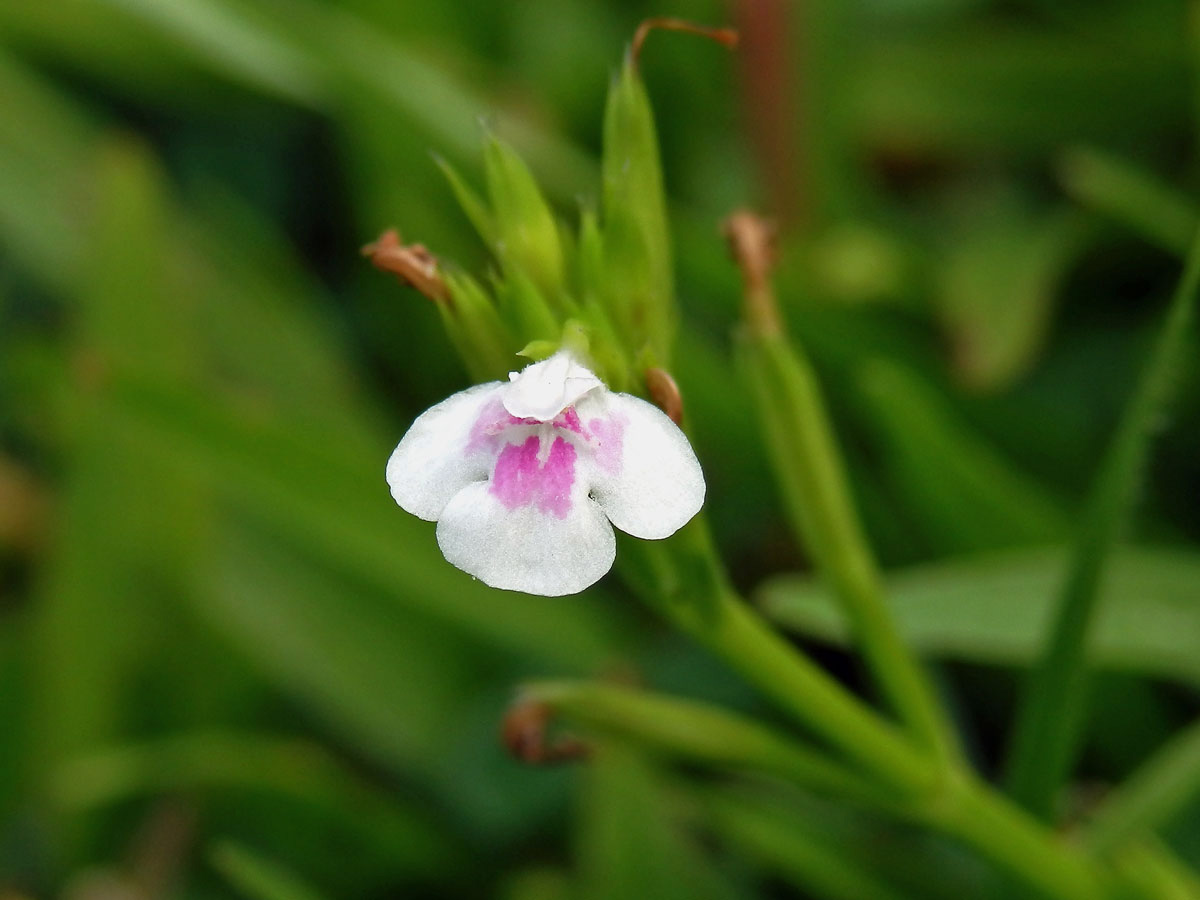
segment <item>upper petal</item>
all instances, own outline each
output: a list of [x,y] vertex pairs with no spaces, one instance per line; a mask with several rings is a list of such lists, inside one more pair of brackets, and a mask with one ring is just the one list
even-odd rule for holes
[[615,540],[611,525],[596,503],[589,499],[583,486],[574,488],[569,509],[544,509],[534,502],[511,506],[486,483],[472,483],[458,492],[444,508],[437,525],[437,540],[446,560],[493,587],[549,596],[578,593],[601,578],[611,568],[615,555]]
[[576,408],[589,437],[593,452],[586,458],[586,477],[591,482],[591,494],[617,528],[639,538],[660,539],[671,535],[690,520],[703,505],[706,489],[702,470],[686,436],[663,412],[648,402],[627,394],[611,393],[590,397]]
[[564,351],[559,351],[544,361],[530,365],[518,373],[510,373],[510,383],[504,387],[503,400],[505,408],[516,418],[532,418],[542,421],[549,421],[595,388],[602,387],[602,382],[589,370]]
[[500,382],[490,382],[459,392],[426,411],[415,420],[389,458],[386,469],[386,478],[395,501],[407,511],[425,520],[435,521],[450,499],[467,484],[487,478],[497,449],[488,445],[482,425],[488,411],[493,408],[497,416],[508,418],[500,405],[498,392],[504,385]]

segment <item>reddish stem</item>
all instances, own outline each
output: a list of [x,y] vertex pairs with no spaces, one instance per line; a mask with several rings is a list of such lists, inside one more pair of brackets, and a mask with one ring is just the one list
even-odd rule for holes
[[631,46],[631,56],[634,67],[638,66],[643,45],[650,32],[655,29],[682,32],[710,39],[730,49],[736,48],[739,40],[738,32],[734,29],[726,27],[709,27],[685,20],[671,17],[653,17],[642,22],[635,32]]

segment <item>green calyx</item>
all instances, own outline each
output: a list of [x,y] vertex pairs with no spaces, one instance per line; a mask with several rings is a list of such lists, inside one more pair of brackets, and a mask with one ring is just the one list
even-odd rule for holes
[[486,191],[479,193],[444,160],[437,161],[461,207],[495,259],[495,268],[483,282],[457,272],[447,278],[449,302],[442,314],[448,333],[475,378],[499,378],[516,364],[516,355],[539,360],[564,347],[584,358],[609,385],[620,390],[641,389],[640,370],[668,363],[677,317],[674,301],[672,266],[656,134],[648,97],[635,68],[627,62],[612,84],[605,113],[601,212],[584,205],[574,228],[557,218],[529,169],[511,146],[490,133],[484,138],[483,161]]

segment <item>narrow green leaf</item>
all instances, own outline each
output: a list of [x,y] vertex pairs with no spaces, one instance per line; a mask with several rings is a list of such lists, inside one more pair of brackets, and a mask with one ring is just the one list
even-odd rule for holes
[[454,329],[447,329],[453,339],[457,331],[461,343],[460,353],[467,370],[479,382],[504,378],[519,361],[515,354],[522,344],[482,285],[465,272],[452,271],[445,274],[451,298],[451,305],[439,307],[444,316],[453,321]]
[[1148,241],[1169,252],[1184,256],[1187,252],[1200,220],[1200,214],[1194,202],[1150,175],[1102,151],[1081,146],[1064,154],[1059,163],[1060,178],[1066,190],[1081,203],[1125,225]]
[[[242,0],[192,0],[164,6],[151,0],[69,0],[49,5],[32,0],[12,0],[0,6],[0,35],[41,55],[67,57],[101,82],[114,83],[131,92],[179,105],[196,96],[209,103],[232,82],[270,97],[336,115],[344,93],[371,99],[381,117],[394,117],[404,127],[421,131],[427,144],[460,160],[472,158],[478,147],[478,113],[504,105],[438,66],[412,44],[398,40],[347,8],[304,0],[274,6]],[[531,159],[556,197],[570,199],[595,176],[595,163],[584,151],[534,122],[517,109],[505,109],[505,133]]]
[[883,443],[882,459],[893,483],[907,501],[906,507],[920,520],[938,547],[953,553],[1046,543],[1062,539],[1067,531],[1067,515],[1042,487],[1034,483],[958,417],[943,397],[916,374],[880,358],[863,365],[857,383],[868,408],[867,422],[877,430]]
[[575,900],[577,893],[570,873],[564,869],[539,866],[520,871],[509,877],[498,895],[498,900]]
[[192,603],[196,611],[273,682],[314,709],[340,733],[351,736],[355,745],[397,770],[422,770],[438,754],[446,712],[467,689],[471,646],[439,622],[396,603],[389,595],[357,585],[352,573],[330,572],[256,529],[227,520],[204,590]]
[[[1073,140],[1127,140],[1131,134],[1151,135],[1171,126],[1188,107],[1186,43],[1161,25],[1161,13],[1156,27],[1131,28],[1117,17],[1099,27],[1085,27],[1081,15],[1078,28],[993,27],[983,17],[966,17],[960,26],[908,30],[885,29],[863,41],[848,81],[846,102],[854,138],[923,153],[956,154],[1011,152],[1040,157]],[[1124,50],[1117,55],[1110,49],[1118,43]]]
[[271,32],[287,35],[333,74],[336,88],[372,98],[379,106],[379,115],[390,116],[425,135],[429,147],[460,161],[473,159],[478,149],[480,111],[499,111],[505,137],[527,157],[552,195],[564,201],[576,196],[581,186],[595,181],[595,162],[586,152],[516,108],[506,107],[501,98],[492,96],[436,64],[432,55],[422,53],[415,43],[401,41],[346,8],[305,0],[291,0],[286,7],[267,9],[258,4],[247,4],[243,19],[268,15]]
[[1160,334],[1102,462],[1081,520],[1080,530],[1058,598],[1043,653],[1031,674],[1019,711],[1010,750],[1007,783],[1020,803],[1044,818],[1050,816],[1056,792],[1070,769],[1086,704],[1086,654],[1097,606],[1098,588],[1107,561],[1147,465],[1152,441],[1169,409],[1196,314],[1196,296],[1200,289],[1200,236],[1198,232]]
[[229,841],[221,841],[214,846],[210,854],[211,863],[239,893],[250,900],[321,900],[321,896],[290,870],[279,863],[261,856],[240,844]]
[[493,213],[489,210],[480,196],[472,189],[451,164],[440,156],[434,156],[435,162],[448,182],[455,197],[463,211],[481,238],[488,247],[494,247],[497,241],[498,229]]
[[979,857],[947,836],[893,821],[774,782],[750,781],[697,788],[698,805],[714,837],[735,847],[760,872],[783,879],[809,895],[825,897],[817,881],[831,879],[830,890],[844,889],[859,878],[863,887],[882,885],[901,896],[933,900],[957,900],[963,896],[995,897],[1000,875]]
[[176,256],[203,311],[198,324],[211,367],[238,392],[255,395],[264,406],[308,428],[316,422],[336,433],[341,443],[365,453],[378,446],[381,435],[372,426],[374,417],[347,354],[342,331],[329,311],[330,298],[278,227],[264,220],[261,213],[217,183],[206,183],[190,211]]
[[606,743],[595,748],[583,777],[576,843],[581,900],[626,900],[637,897],[652,897],[656,900],[730,900],[741,895],[730,885],[683,830],[669,803],[659,773],[635,752],[618,744]]
[[203,514],[191,481],[147,460],[141,443],[115,426],[110,380],[132,372],[165,385],[179,382],[195,363],[187,287],[176,282],[170,266],[173,220],[158,169],[141,146],[122,140],[100,144],[93,166],[92,204],[81,212],[91,227],[71,296],[78,314],[72,349],[80,361],[62,407],[68,434],[65,486],[58,505],[57,542],[40,575],[34,634],[43,761],[48,763],[91,742],[115,737],[128,722],[127,687],[144,661],[155,630],[172,615],[159,601],[189,580]]
[[1058,211],[1045,215],[1004,217],[955,235],[955,243],[945,252],[935,310],[950,340],[952,360],[958,374],[972,387],[994,390],[1004,386],[1027,372],[1035,362],[1043,344],[1056,302],[1059,283],[1085,244],[1086,222],[1076,211]]
[[406,804],[400,797],[382,794],[378,785],[366,782],[317,745],[305,741],[248,734],[207,732],[186,734],[138,743],[94,748],[57,766],[50,783],[50,798],[55,805],[74,814],[139,797],[185,792],[248,794],[265,793],[295,800],[311,808],[323,825],[328,825],[360,844],[379,849],[379,853],[408,871],[435,872],[455,862],[460,851],[426,813]]
[[31,271],[38,283],[60,293],[69,291],[81,263],[86,239],[84,218],[78,215],[78,198],[63,191],[63,178],[81,177],[89,163],[89,153],[99,132],[90,118],[52,87],[8,55],[0,51],[0,93],[5,99],[6,114],[0,117],[0,237],[15,262]]
[[[886,583],[889,605],[907,642],[927,656],[985,664],[1029,666],[1039,651],[1065,558],[1065,550],[1044,548],[1026,551],[1010,551],[941,561],[891,572]],[[1089,651],[1096,666],[1183,681],[1200,687],[1200,659],[1195,652],[1196,635],[1200,633],[1200,555],[1172,550],[1123,547],[1115,550],[1101,586],[1098,617]],[[824,587],[810,576],[779,576],[764,583],[757,596],[767,614],[782,625],[806,636],[843,643],[850,639],[847,625]]]
[[578,241],[576,260],[575,287],[585,307],[600,302],[606,289],[605,285],[604,240],[598,216],[593,209],[586,207],[580,213]]
[[903,900],[912,896],[889,884],[889,880],[864,865],[852,845],[848,847],[830,838],[826,824],[804,819],[773,804],[741,793],[713,790],[704,795],[706,819],[717,834],[768,871],[775,873],[803,893],[831,900]]
[[1192,807],[1200,796],[1200,720],[1169,739],[1167,743],[1110,793],[1091,820],[1085,832],[1087,846],[1097,852],[1106,852],[1130,840],[1164,827],[1175,816]]
[[509,280],[519,275],[529,278],[550,305],[559,306],[564,298],[564,260],[557,222],[531,172],[511,146],[489,135],[484,142],[484,166],[494,225],[492,248]]
[[495,288],[498,298],[498,304],[513,332],[520,336],[519,346],[534,339],[555,341],[561,336],[562,326],[558,317],[540,288],[523,270],[517,268],[507,271],[503,280],[498,279]]
[[315,63],[270,30],[234,9],[204,0],[176,0],[166,5],[152,0],[100,0],[102,5],[133,16],[153,27],[170,42],[200,56],[217,71],[262,87],[285,99],[306,104],[321,104],[328,87]]
[[1195,869],[1175,855],[1165,843],[1154,839],[1144,839],[1124,846],[1114,853],[1115,865],[1123,874],[1133,895],[1160,898],[1164,900],[1195,900],[1200,897],[1200,876]]

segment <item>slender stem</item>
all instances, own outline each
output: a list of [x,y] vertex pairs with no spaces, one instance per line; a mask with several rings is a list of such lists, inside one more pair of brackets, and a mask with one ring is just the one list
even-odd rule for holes
[[864,705],[806,657],[800,655],[740,599],[728,595],[722,598],[722,616],[719,625],[710,635],[714,646],[726,659],[742,661],[741,671],[769,693],[784,708],[807,720],[808,727],[842,749],[849,756],[900,789],[916,791],[926,790],[936,778],[936,770],[924,756],[907,742],[903,734]]
[[532,682],[523,688],[518,702],[545,704],[555,715],[561,715],[586,728],[634,740],[682,760],[727,769],[769,774],[814,791],[845,797],[877,808],[896,809],[896,796],[819,751],[756,720],[712,706],[681,698],[614,685],[583,681]]
[[1194,238],[1187,264],[1157,342],[1105,456],[1087,504],[1069,568],[1058,601],[1056,619],[1043,655],[1032,671],[1019,712],[1009,759],[1007,782],[1013,797],[1040,817],[1049,819],[1057,790],[1064,781],[1075,754],[1084,716],[1086,685],[1086,649],[1095,612],[1101,575],[1145,466],[1152,439],[1166,411],[1177,372],[1182,361],[1200,287],[1200,231]]
[[676,626],[718,655],[796,720],[845,753],[896,791],[924,792],[937,780],[936,768],[895,728],[788,642],[738,596],[728,584],[702,515],[672,538],[662,542],[635,542],[622,549],[623,566],[641,562],[641,578],[627,568],[625,573],[640,585],[639,595]]
[[1085,856],[1058,840],[1032,817],[971,776],[948,780],[945,794],[927,810],[928,821],[946,833],[955,836],[1027,883],[1051,897],[1096,900],[1108,895],[1107,881],[1091,864]]
[[903,721],[943,764],[956,756],[950,729],[916,660],[904,645],[883,600],[880,574],[857,516],[816,376],[801,350],[785,337],[769,277],[770,259],[769,232],[761,220],[749,213],[738,213],[727,221],[727,231],[745,278],[746,333],[739,347],[742,367],[745,371],[792,525],[843,606],[872,674]]

